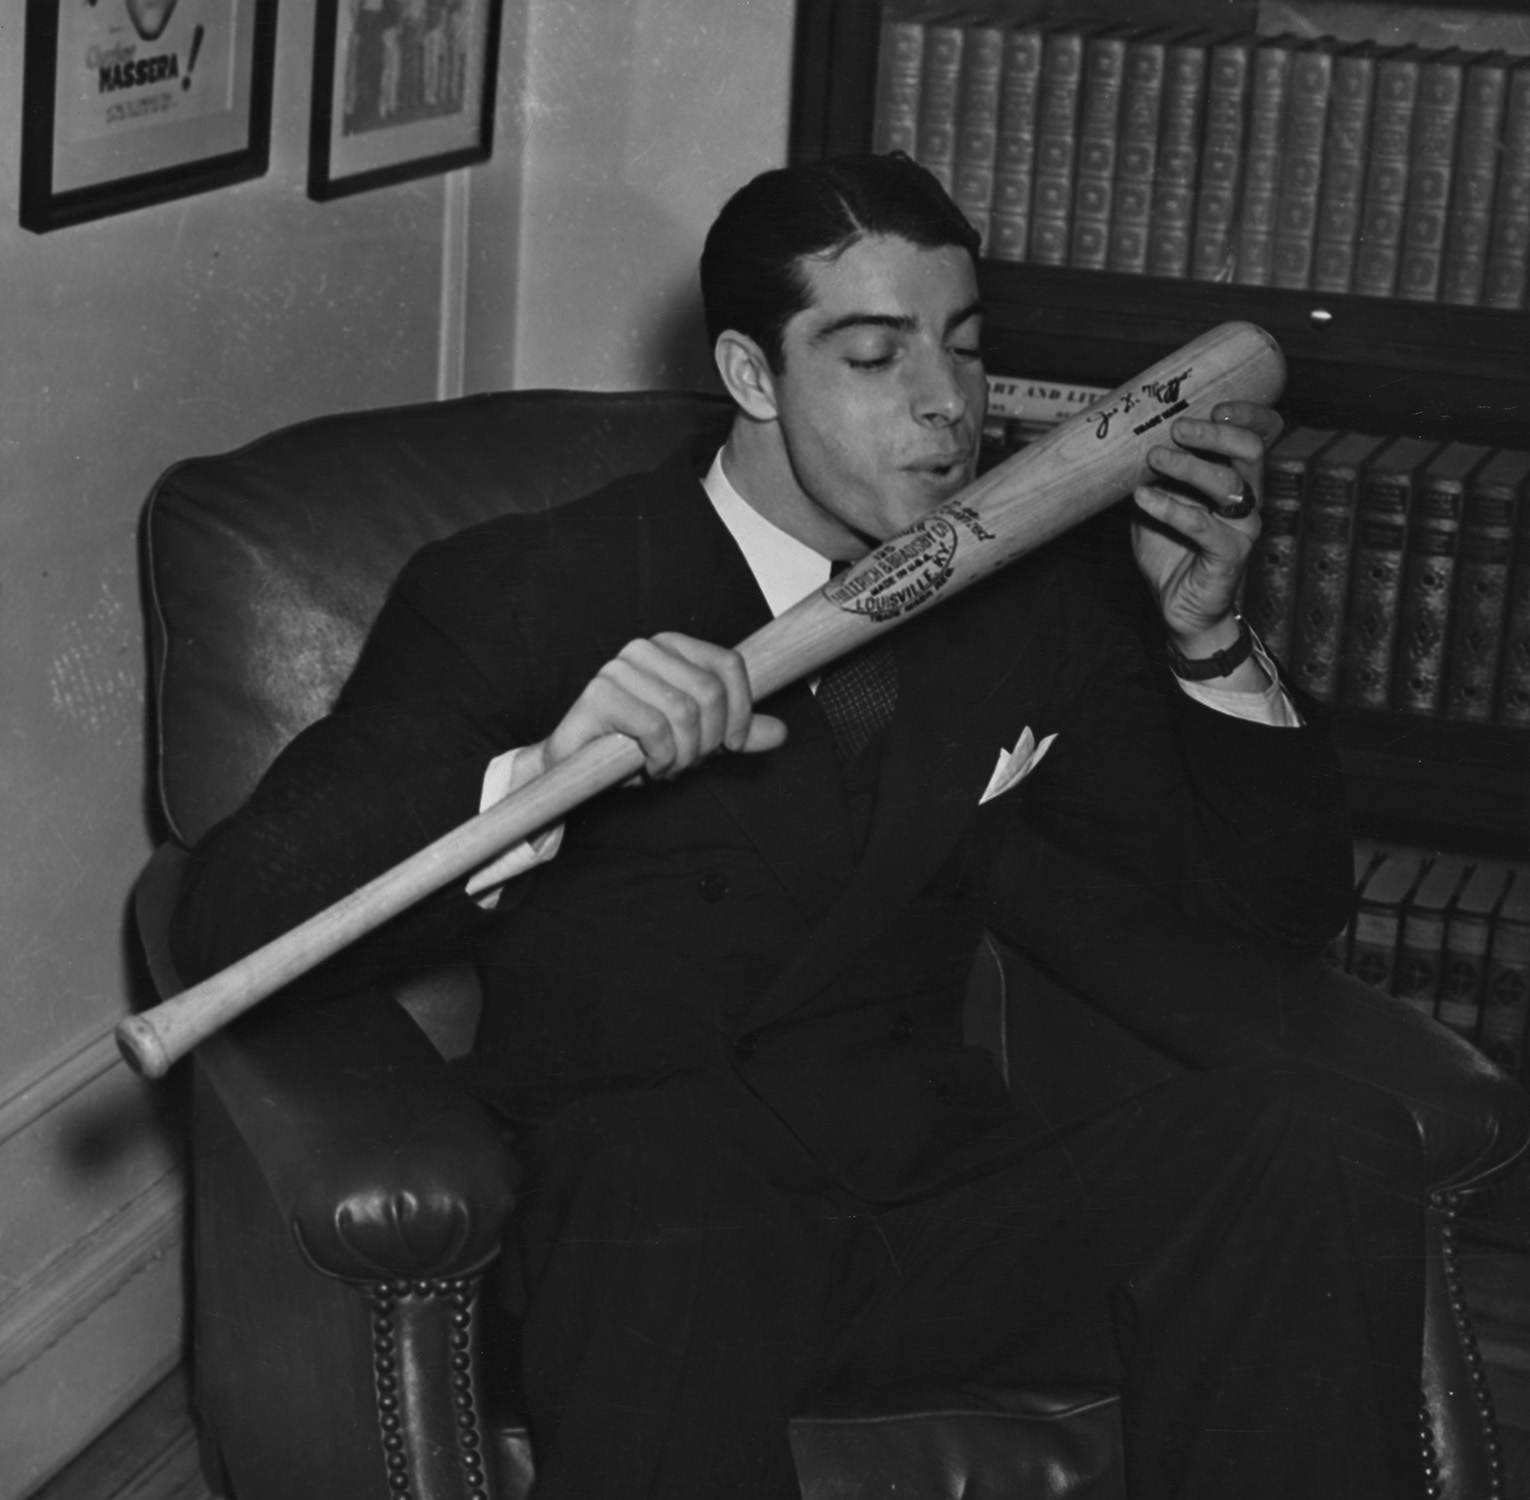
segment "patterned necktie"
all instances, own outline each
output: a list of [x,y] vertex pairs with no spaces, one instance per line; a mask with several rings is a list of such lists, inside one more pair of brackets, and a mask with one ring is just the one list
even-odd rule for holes
[[[898,677],[895,657],[885,637],[879,637],[829,665],[821,676],[816,699],[831,725],[842,766],[848,768],[889,723],[897,703]],[[833,577],[848,567],[849,563],[835,563],[830,571]]]

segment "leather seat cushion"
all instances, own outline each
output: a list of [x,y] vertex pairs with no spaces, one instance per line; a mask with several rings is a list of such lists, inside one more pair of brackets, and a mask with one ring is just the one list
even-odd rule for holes
[[[1124,1500],[1119,1401],[1117,1395],[1058,1387],[1031,1391],[982,1390],[881,1392],[875,1399],[829,1406],[791,1421],[790,1438],[804,1500]],[[500,1481],[495,1500],[527,1500],[534,1475],[528,1432],[518,1420],[507,1417],[494,1424],[492,1439]]]

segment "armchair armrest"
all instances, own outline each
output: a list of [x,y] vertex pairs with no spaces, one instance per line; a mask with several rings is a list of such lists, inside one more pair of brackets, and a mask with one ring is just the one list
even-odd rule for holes
[[1530,1143],[1530,1095],[1458,1034],[1401,1002],[1315,959],[1291,965],[1286,980],[1292,998],[1285,1017],[1291,1051],[1313,1064],[1366,1080],[1389,1091],[1411,1110],[1422,1136],[1429,1187],[1436,1190],[1466,1188],[1521,1155]]
[[344,1279],[370,1281],[436,1280],[474,1274],[496,1255],[513,1203],[514,1164],[508,1145],[485,1110],[460,1086],[414,1022],[385,993],[366,992],[316,1011],[286,1010],[264,1015],[207,1042],[198,1052],[204,1072],[258,1162],[264,1179],[303,1253],[317,1269]]
[[1168,1058],[1189,1068],[1225,1067],[1288,1060],[1331,1071],[1388,1091],[1411,1110],[1420,1132],[1431,1189],[1467,1188],[1525,1150],[1530,1140],[1530,1095],[1452,1031],[1322,963],[1261,939],[1188,916],[1120,874],[1068,854],[1037,835],[1009,843],[1005,875],[1018,916],[1008,933],[1045,973]]
[[[508,1144],[486,1111],[462,1087],[422,1032],[389,995],[372,989],[322,1007],[304,1008],[272,1000],[198,1049],[199,1067],[257,1162],[276,1207],[311,1265],[332,1276],[361,1281],[424,1281],[463,1276],[477,1271],[495,1255],[513,1203],[514,1164]],[[166,845],[147,869],[136,896],[136,908],[152,973],[165,994],[180,988],[162,941],[185,852]]]

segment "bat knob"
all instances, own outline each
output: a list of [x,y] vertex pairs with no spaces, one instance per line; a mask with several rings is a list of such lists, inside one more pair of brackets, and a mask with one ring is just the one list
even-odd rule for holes
[[122,1020],[115,1029],[115,1038],[122,1057],[133,1070],[142,1076],[155,1079],[163,1077],[173,1062],[158,1033],[144,1018],[135,1016]]

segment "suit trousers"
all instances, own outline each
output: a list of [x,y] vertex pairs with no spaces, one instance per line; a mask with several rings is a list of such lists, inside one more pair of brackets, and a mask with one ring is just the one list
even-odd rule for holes
[[1128,1485],[1133,1500],[1292,1497],[1308,1500],[1411,1500],[1426,1492],[1416,1442],[1423,1304],[1421,1151],[1412,1118],[1382,1092],[1313,1070],[1276,1066],[1184,1075],[1044,1134],[1017,1133],[1004,1166],[907,1204],[872,1206],[832,1183],[781,1124],[731,1079],[683,1073],[647,1090],[605,1092],[564,1107],[523,1142],[524,1196],[517,1215],[524,1307],[522,1370],[538,1467],[537,1500],[714,1500],[718,1495],[783,1500],[799,1494],[786,1432],[791,1413],[834,1391],[1059,1383],[1121,1390]]

